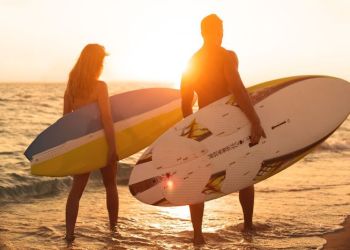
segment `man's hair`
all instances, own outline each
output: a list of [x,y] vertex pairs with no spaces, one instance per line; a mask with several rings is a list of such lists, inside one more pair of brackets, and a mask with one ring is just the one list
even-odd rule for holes
[[206,36],[218,30],[222,29],[223,22],[222,21],[216,14],[210,14],[202,19],[201,24],[201,32],[203,36]]

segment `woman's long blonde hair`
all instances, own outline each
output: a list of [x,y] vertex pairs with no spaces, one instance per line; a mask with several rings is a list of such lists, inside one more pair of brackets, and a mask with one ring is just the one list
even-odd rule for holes
[[97,83],[97,81],[102,71],[103,65],[103,61],[106,55],[104,47],[98,44],[88,44],[82,51],[75,65],[69,74],[69,78],[66,90],[66,94],[68,94],[72,101],[77,97],[88,97]]

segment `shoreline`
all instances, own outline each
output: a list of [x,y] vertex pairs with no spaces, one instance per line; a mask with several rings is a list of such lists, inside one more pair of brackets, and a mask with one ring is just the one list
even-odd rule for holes
[[328,242],[323,246],[322,250],[335,250],[333,249],[341,250],[345,250],[350,249],[350,216],[347,216],[343,223],[341,224],[343,228],[333,232],[322,235],[322,239],[323,238]]

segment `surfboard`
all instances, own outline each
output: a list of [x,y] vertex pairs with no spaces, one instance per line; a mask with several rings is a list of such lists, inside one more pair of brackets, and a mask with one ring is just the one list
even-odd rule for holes
[[[94,103],[83,107],[71,113],[65,115],[42,132],[30,145],[24,153],[31,163],[31,172],[34,175],[47,176],[64,176],[85,173],[102,167],[106,165],[107,155],[107,144],[102,127],[98,105]],[[178,121],[182,119],[180,94],[179,90],[167,88],[148,88],[114,95],[110,97],[111,109],[117,145],[117,152],[120,159],[125,158],[141,150],[149,145],[166,130]]]
[[168,130],[149,147],[140,158],[134,167],[129,180],[129,189],[133,196],[145,203],[160,206],[175,206],[193,204],[210,200],[235,192],[266,179],[285,169],[302,158],[333,133],[349,115],[350,109],[350,84],[344,80],[332,77],[322,76],[297,76],[270,81],[248,88],[252,102],[267,136],[254,146],[250,144],[250,123],[235,101],[234,96],[227,96],[209,105],[179,122]]

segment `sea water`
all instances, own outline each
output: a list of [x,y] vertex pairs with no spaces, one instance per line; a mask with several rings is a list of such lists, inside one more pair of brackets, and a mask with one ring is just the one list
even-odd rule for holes
[[[72,177],[55,178],[30,176],[30,164],[23,154],[24,150],[41,131],[54,122],[62,115],[64,84],[26,84],[0,84],[0,248],[19,249],[60,249],[65,248],[84,249],[192,249],[192,231],[188,207],[161,208],[143,204],[132,197],[127,186],[128,179],[130,172],[140,153],[125,160],[118,166],[118,185],[120,204],[118,231],[113,233],[109,231],[104,188],[98,171],[92,173],[87,187],[81,200],[76,230],[76,239],[73,245],[67,245],[64,240],[65,226],[65,204]],[[325,233],[335,231],[350,213],[350,118],[325,142],[312,153],[288,169],[265,181],[256,185],[254,220],[256,231],[252,233],[241,233],[243,218],[237,194],[233,194],[206,203],[203,225],[203,230],[207,243],[199,249],[318,249],[326,242],[321,236]],[[109,86],[110,93],[122,92],[139,86],[124,84],[113,84]]]

